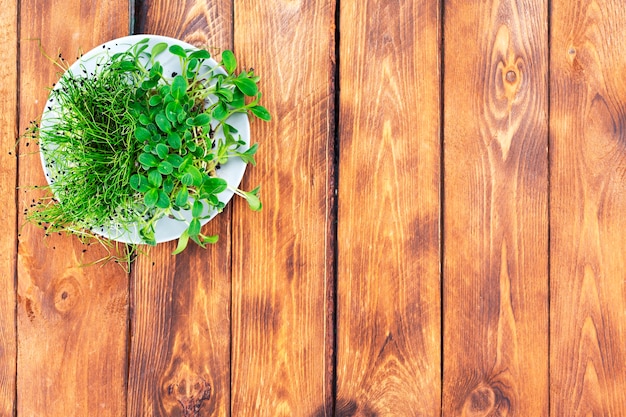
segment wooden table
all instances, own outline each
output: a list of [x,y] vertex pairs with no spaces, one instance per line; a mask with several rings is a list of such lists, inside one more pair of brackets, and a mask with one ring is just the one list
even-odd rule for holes
[[[314,0],[161,0],[111,1],[7,0],[0,7],[4,62],[1,89],[0,211],[4,214],[0,264],[0,415],[5,416],[529,416],[626,416],[626,31],[626,6],[622,0]],[[15,149],[15,139],[42,111],[47,91],[58,75],[37,46],[73,59],[75,52],[130,33],[158,33],[219,50],[233,47],[243,67],[253,67],[262,77],[263,102],[275,117],[271,123],[252,123],[252,138],[259,143],[258,166],[246,171],[245,186],[262,185],[263,212],[253,213],[237,200],[205,229],[222,237],[206,251],[195,247],[173,258],[174,243],[160,245],[139,256],[128,274],[117,265],[77,267],[106,253],[64,235],[43,239],[42,230],[23,223],[22,211],[31,203],[28,185],[45,183],[34,145],[24,141]]]

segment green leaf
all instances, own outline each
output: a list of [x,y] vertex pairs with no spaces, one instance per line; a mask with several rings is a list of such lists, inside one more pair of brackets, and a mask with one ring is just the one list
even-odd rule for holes
[[236,88],[233,92],[233,97],[231,101],[230,99],[230,105],[231,105],[235,108],[243,108],[245,105],[245,96],[242,92],[237,89]]
[[198,187],[202,184],[203,180],[203,175],[200,171],[199,169],[192,165],[191,165],[186,168],[186,173],[190,174],[192,176],[193,180],[192,184],[197,187]]
[[257,211],[261,210],[262,206],[261,202],[257,195],[251,192],[242,192],[245,196],[246,201],[247,201],[249,206],[253,211]]
[[235,57],[232,51],[228,50],[224,50],[222,53],[222,64],[224,68],[228,74],[232,74],[236,68],[237,64],[236,58]]
[[159,94],[164,97],[165,97],[171,93],[171,86],[169,85],[163,85],[163,86],[159,88]]
[[120,68],[125,71],[135,71],[137,68],[134,62],[130,61],[122,61],[120,64]]
[[153,61],[156,56],[157,56],[167,49],[167,43],[163,42],[161,42],[154,45],[151,51],[151,57]]
[[151,134],[149,130],[143,127],[139,126],[137,126],[134,134],[135,138],[141,142],[149,140],[151,138]]
[[197,50],[190,54],[189,57],[191,59],[193,58],[201,60],[204,59],[210,59],[211,57],[210,53],[208,51],[204,50]]
[[188,64],[186,74],[187,78],[192,79],[194,78],[196,74],[195,72],[198,65],[198,60],[194,58],[195,59],[190,59],[189,63]]
[[167,194],[169,195],[172,191],[174,187],[174,182],[172,178],[167,176],[163,182],[163,191]]
[[164,175],[168,175],[172,173],[173,171],[173,167],[170,163],[166,161],[161,161],[163,162],[160,162],[157,168],[160,173]]
[[188,87],[187,80],[181,75],[177,75],[172,82],[172,89],[171,93],[175,99],[179,100],[185,96],[187,87]]
[[178,168],[182,165],[183,159],[180,155],[176,154],[169,154],[166,159],[174,168]]
[[197,218],[193,218],[190,223],[188,230],[189,236],[197,236],[200,232],[201,228],[201,224],[199,220]]
[[172,101],[173,102],[169,102],[166,106],[165,112],[167,119],[174,123],[175,122],[177,121],[178,117],[179,114],[184,113],[184,110],[180,104],[176,102]]
[[158,82],[161,77],[163,73],[163,68],[160,62],[156,61],[153,65],[149,72],[149,77],[154,80]]
[[156,152],[160,159],[162,159],[162,160],[166,158],[169,152],[169,150],[168,146],[162,143],[158,143],[155,148]]
[[189,238],[189,235],[187,230],[185,230],[181,235],[178,240],[178,243],[176,248],[172,253],[172,255],[176,255],[180,253],[187,247]]
[[199,200],[194,200],[194,202],[192,208],[192,216],[196,218],[201,216],[204,209],[204,207],[201,201]]
[[170,53],[171,53],[174,55],[176,55],[182,58],[186,58],[187,57],[187,53],[185,51],[181,46],[177,45],[171,45],[169,48]]
[[181,207],[185,206],[188,202],[189,198],[189,194],[188,190],[186,186],[183,186],[178,192],[176,195],[175,201],[176,205],[177,205]]
[[218,194],[224,191],[227,187],[227,183],[224,179],[216,177],[206,177],[202,185],[202,191],[203,191],[209,194]]
[[141,88],[147,91],[148,91],[154,88],[157,84],[157,80],[155,79],[147,79],[149,80],[145,80],[141,85]]
[[176,132],[170,132],[168,135],[167,140],[168,144],[174,149],[179,149],[182,145],[182,141],[180,135]]
[[241,159],[243,162],[248,163],[254,166],[256,165],[256,161],[254,157],[255,152],[256,153],[258,146],[258,144],[254,144],[254,145],[244,152],[238,154]]
[[247,155],[252,155],[256,154],[256,153],[258,149],[258,143],[255,143],[248,149],[244,152]]
[[163,99],[160,95],[155,95],[149,98],[149,105],[154,107],[161,103]]
[[204,126],[209,124],[211,120],[210,116],[204,113],[197,115],[193,120],[193,125],[196,126]]
[[232,91],[228,89],[224,88],[221,88],[215,92],[215,94],[223,98],[225,102],[230,102],[234,99],[234,95]]
[[193,185],[193,181],[194,181],[192,174],[188,172],[186,172],[181,178],[181,183],[185,185],[185,186],[189,186]]
[[142,193],[148,190],[148,181],[146,177],[142,175],[138,174],[135,174],[130,177],[130,184],[131,188]]
[[157,207],[164,209],[166,209],[170,207],[170,200],[167,194],[162,190],[158,190],[158,198],[156,204]]
[[243,93],[247,96],[255,96],[258,92],[258,88],[255,82],[247,78],[234,78],[233,82],[239,89]]
[[138,158],[139,163],[145,166],[149,167],[153,167],[157,166],[159,162],[155,156],[149,153],[141,153]]
[[207,244],[213,244],[218,242],[219,237],[218,235],[206,236],[201,234],[201,235],[198,236],[201,238],[202,243]]
[[[151,121],[151,119],[145,114],[143,113],[139,115],[139,121],[141,124],[145,126],[152,122]],[[150,133],[148,130],[148,134]],[[136,132],[135,135],[136,137]],[[147,129],[146,130],[147,132]],[[149,137],[148,138],[149,140]]]
[[155,118],[155,122],[159,128],[159,129],[165,133],[169,133],[171,130],[171,126],[170,122],[166,116],[163,112],[160,112],[156,114]]
[[139,233],[145,243],[154,246],[156,245],[155,234],[154,228],[152,224],[149,224],[139,230]]
[[225,107],[222,103],[220,103],[213,109],[212,116],[213,118],[217,120],[223,120],[227,117],[228,113]]
[[154,187],[160,187],[162,183],[162,177],[160,172],[156,169],[153,169],[148,172],[148,183]]
[[146,192],[146,193],[144,197],[144,202],[147,207],[154,207],[156,204],[158,200],[159,196],[159,191],[157,188],[153,188]]
[[261,105],[257,105],[250,108],[251,112],[257,117],[262,120],[266,121],[270,121],[271,120],[271,116],[267,109]]
[[185,172],[188,166],[190,166],[193,162],[193,158],[189,156],[188,156],[184,158],[183,161],[178,168],[181,173]]

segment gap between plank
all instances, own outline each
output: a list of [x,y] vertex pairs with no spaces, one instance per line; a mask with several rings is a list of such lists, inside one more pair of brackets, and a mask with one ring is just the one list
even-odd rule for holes
[[[18,265],[19,233],[19,216],[20,216],[18,191],[19,187],[19,146],[16,140],[16,146],[14,150],[14,154],[16,162],[15,167],[16,172],[15,179],[15,191],[14,195],[15,215],[15,244],[13,258],[14,256],[14,275],[13,286],[15,303],[14,308],[15,344],[15,364],[14,387],[13,412],[13,416],[17,417],[18,393],[18,339],[18,305],[17,301],[18,293]],[[21,45],[20,41],[21,37],[21,22],[20,18],[21,12],[21,1],[17,0],[16,5],[16,53],[15,67],[16,73],[15,86],[16,90],[15,115],[15,129],[14,133],[19,137],[20,127],[20,110],[21,104],[20,83],[21,79],[20,66]]]
[[331,179],[332,183],[329,192],[331,192],[331,207],[329,208],[331,221],[331,244],[333,245],[332,252],[331,293],[328,299],[332,299],[330,318],[330,324],[332,333],[331,376],[331,417],[336,414],[337,391],[338,379],[337,373],[338,341],[338,260],[339,253],[338,246],[338,200],[339,178],[340,136],[339,134],[340,118],[340,44],[341,10],[341,0],[336,0],[335,7],[334,60],[335,58],[333,73],[334,81],[332,86],[334,91],[333,126],[333,136],[334,142],[332,158],[332,162],[333,170]]
[[547,379],[548,393],[547,397],[548,417],[551,413],[551,396],[550,392],[551,368],[551,319],[550,315],[551,311],[551,213],[551,149],[550,142],[551,104],[551,52],[552,46],[551,42],[552,18],[552,0],[547,0],[547,81],[546,89],[547,101],[546,107],[547,119],[547,144],[546,146],[547,152],[546,156],[547,160],[547,199],[546,203],[548,228],[547,233],[547,315],[548,322],[547,325]]

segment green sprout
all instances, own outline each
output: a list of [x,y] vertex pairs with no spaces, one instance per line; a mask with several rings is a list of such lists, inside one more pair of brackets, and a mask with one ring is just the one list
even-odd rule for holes
[[[182,253],[190,240],[203,247],[217,241],[217,236],[206,236],[201,233],[201,223],[213,213],[222,211],[225,205],[217,196],[227,189],[246,200],[252,210],[260,210],[259,188],[247,192],[230,186],[216,172],[233,157],[253,166],[258,144],[248,147],[229,120],[233,114],[242,112],[268,122],[271,118],[267,109],[260,105],[259,78],[252,70],[237,71],[237,60],[231,51],[223,51],[217,67],[206,65],[211,56],[207,50],[185,49],[177,44],[157,43],[151,49],[147,38],[129,47],[127,51],[110,55],[104,50],[93,73],[67,71],[51,94],[60,109],[48,127],[32,125],[27,134],[38,138],[44,157],[52,193],[27,213],[27,220],[45,227],[48,232],[68,232],[82,236],[95,236],[108,230],[128,230],[129,225],[136,225],[143,242],[155,246],[155,223],[166,216],[173,217],[181,210],[189,210],[191,214],[184,231],[173,254]],[[166,74],[158,58],[165,50],[179,59],[180,73]]]

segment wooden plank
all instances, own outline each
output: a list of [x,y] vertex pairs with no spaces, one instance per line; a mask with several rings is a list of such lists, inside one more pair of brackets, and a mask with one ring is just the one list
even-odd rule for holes
[[0,242],[0,276],[3,280],[0,284],[0,415],[7,416],[12,415],[15,406],[16,370],[16,325],[15,302],[16,245],[17,233],[16,222],[17,216],[15,204],[16,200],[16,183],[17,165],[15,141],[17,134],[17,81],[18,77],[17,56],[17,7],[15,2],[0,7],[0,38],[5,46],[3,53],[6,65],[0,66],[0,76],[3,82],[0,86],[0,116],[0,123],[3,133],[0,137],[0,194],[3,198],[0,202],[0,211],[3,215],[3,236]]
[[[175,247],[175,242],[160,245],[137,258],[131,277],[132,338],[130,358],[128,415],[209,416],[229,416],[230,396],[230,209],[228,208],[207,225],[203,232],[220,236],[219,243],[204,250],[191,243],[185,251],[174,258],[171,254]],[[232,47],[232,1],[226,0],[171,2],[164,0],[142,1],[138,32],[156,33],[181,39],[200,47],[223,50]]]
[[328,320],[332,312],[332,301],[328,299],[332,286],[333,218],[332,214],[333,184],[333,115],[334,27],[335,1],[300,2],[235,0],[235,50],[243,67],[253,67],[261,77],[262,100],[274,117],[271,123],[256,122],[252,124],[252,139],[260,144],[257,166],[246,174],[243,187],[250,189],[260,184],[263,209],[260,213],[250,212],[245,202],[238,199],[233,207],[233,281],[232,416],[323,416],[332,414],[331,346],[332,338]]
[[[80,264],[102,257],[107,252],[93,246],[83,253],[84,248],[77,239],[56,235],[44,241],[42,230],[29,225],[24,227],[19,241],[18,264],[18,360],[17,379],[18,415],[111,416],[124,415],[126,407],[126,360],[128,289],[128,275],[117,265],[81,268]],[[124,35],[128,27],[128,1],[97,2],[93,1],[57,1],[27,0],[20,3],[20,119],[20,130],[24,130],[30,121],[39,117],[45,105],[48,87],[58,78],[57,68],[41,54],[38,43],[26,38],[39,38],[44,50],[51,54],[59,52],[70,62],[74,62],[78,49],[88,50],[105,40]],[[20,145],[20,151],[26,155],[19,159],[19,182],[23,187],[19,193],[19,209],[28,208],[35,193],[26,186],[45,183],[39,159],[35,145],[25,140]]]
[[444,136],[445,173],[444,180],[444,320],[443,415],[462,416],[516,415],[545,416],[548,412],[548,327],[547,104],[547,2],[537,0],[494,0],[483,2],[449,0],[445,3]]
[[439,246],[440,129],[439,4],[437,0],[371,1],[342,1],[340,13],[340,148],[338,234],[338,290],[337,415],[431,416],[440,415],[440,253]]
[[613,416],[626,415],[626,320],[626,266],[624,255],[626,248],[626,193],[626,149],[624,139],[626,120],[626,85],[619,74],[626,65],[626,57],[622,52],[626,47],[626,35],[622,29],[626,23],[626,10],[622,0],[577,1],[553,0],[552,5],[551,78],[551,154],[551,243],[550,247],[551,273],[551,350],[550,354],[551,396],[551,416]]

